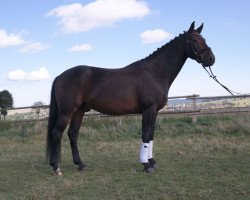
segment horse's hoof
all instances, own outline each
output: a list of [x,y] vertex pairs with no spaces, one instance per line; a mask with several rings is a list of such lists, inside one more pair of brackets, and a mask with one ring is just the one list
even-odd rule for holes
[[144,165],[144,169],[142,170],[146,173],[151,174],[155,171],[154,170],[150,163],[149,162],[147,163],[142,164]]
[[159,164],[152,158],[153,159],[149,159],[149,162],[152,168],[154,169],[158,169],[159,168]]
[[79,173],[80,172],[84,172],[85,170],[85,166],[82,166],[78,168]]
[[60,169],[59,168],[51,173],[53,174],[51,175],[58,176],[62,176],[62,173]]
[[154,169],[158,169],[159,168],[159,164],[157,163],[153,163],[155,164],[151,164],[151,167]]
[[144,168],[143,172],[144,171],[146,173],[150,174],[154,173],[154,169],[151,167],[149,168]]
[[83,164],[78,167],[78,171],[82,172],[85,171],[86,165]]

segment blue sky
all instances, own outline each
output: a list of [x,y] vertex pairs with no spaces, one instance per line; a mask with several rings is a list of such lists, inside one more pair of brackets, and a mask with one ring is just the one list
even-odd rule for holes
[[[51,84],[54,78],[65,70],[76,65],[91,65],[99,67],[114,68],[122,67],[145,57],[158,48],[168,42],[173,38],[189,28],[190,24],[195,20],[197,28],[204,21],[204,28],[202,34],[213,51],[216,57],[216,62],[213,68],[218,79],[234,90],[244,93],[250,93],[250,66],[249,62],[250,54],[250,0],[211,0],[207,1],[195,0],[177,0],[173,1],[167,0],[100,0],[96,1],[84,0],[39,0],[35,1],[27,0],[20,1],[16,0],[3,1],[0,4],[0,91],[6,89],[12,93],[15,106],[28,106],[37,101],[49,102]],[[196,94],[203,96],[224,95],[228,93],[211,79],[207,75],[200,65],[194,61],[189,59],[171,87],[169,96]]]

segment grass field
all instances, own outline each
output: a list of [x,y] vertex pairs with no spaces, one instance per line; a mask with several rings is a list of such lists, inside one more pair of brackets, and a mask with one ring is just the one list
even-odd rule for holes
[[51,169],[45,161],[46,122],[23,124],[0,124],[0,199],[87,199],[105,200],[122,199],[126,200],[147,199],[224,199],[249,199],[250,195],[250,114],[247,115],[207,117],[199,117],[197,124],[192,124],[191,118],[182,118],[174,119],[161,117],[157,122],[155,134],[155,157],[160,166],[152,176],[141,172],[142,166],[139,162],[140,132],[141,122],[139,117],[123,118],[120,125],[120,118],[86,118],[80,131],[79,142],[79,147],[81,155],[88,167],[86,171],[82,173],[78,172],[73,164],[67,134],[64,134],[62,145],[62,160],[61,167],[63,171],[63,176],[55,177],[51,175]]

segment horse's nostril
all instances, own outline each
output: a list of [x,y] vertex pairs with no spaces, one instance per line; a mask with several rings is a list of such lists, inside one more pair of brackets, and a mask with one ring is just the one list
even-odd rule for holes
[[213,65],[215,61],[215,59],[214,55],[209,55],[208,59],[208,63],[209,61],[211,65],[212,64]]
[[213,58],[210,54],[209,59],[209,61],[212,62],[213,60]]

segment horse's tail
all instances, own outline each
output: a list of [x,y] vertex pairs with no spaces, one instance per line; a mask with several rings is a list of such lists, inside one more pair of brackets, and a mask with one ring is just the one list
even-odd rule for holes
[[47,138],[47,145],[46,152],[47,162],[50,158],[50,153],[53,147],[53,137],[52,133],[58,119],[59,113],[59,111],[57,103],[55,96],[55,85],[56,79],[55,79],[52,85],[51,94],[50,107],[48,123]]

